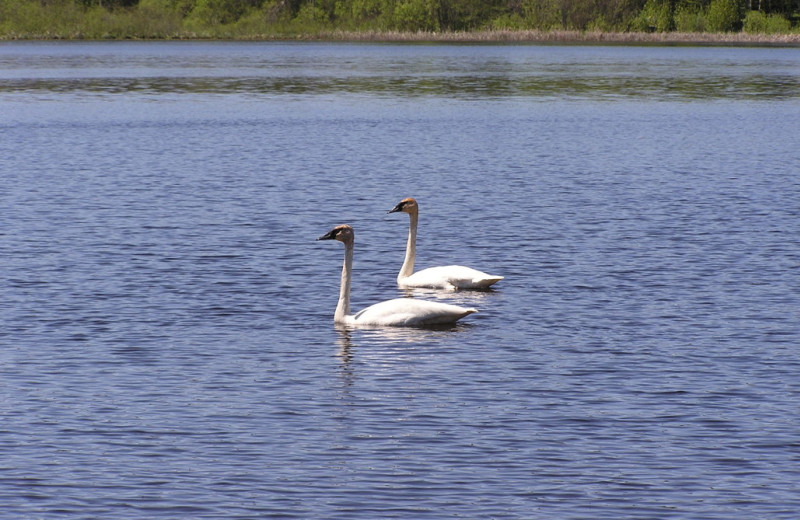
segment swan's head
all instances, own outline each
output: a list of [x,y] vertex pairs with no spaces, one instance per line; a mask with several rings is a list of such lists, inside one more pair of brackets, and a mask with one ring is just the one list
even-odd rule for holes
[[413,198],[408,198],[401,200],[395,207],[388,211],[388,213],[401,212],[410,213],[408,214],[414,213],[418,211],[418,206],[417,201]]
[[354,239],[354,233],[353,228],[349,225],[343,224],[335,227],[330,231],[316,240],[337,240],[344,243],[352,243]]

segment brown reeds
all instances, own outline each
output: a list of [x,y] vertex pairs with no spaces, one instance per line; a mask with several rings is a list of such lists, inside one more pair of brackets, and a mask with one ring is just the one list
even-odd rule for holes
[[409,42],[494,43],[608,43],[631,44],[652,44],[755,45],[800,45],[800,33],[784,34],[712,33],[659,32],[648,33],[642,32],[612,32],[556,30],[551,31],[529,30],[490,30],[469,32],[420,32],[374,31],[353,32],[341,31],[322,32],[318,34],[300,38],[305,39],[340,41]]

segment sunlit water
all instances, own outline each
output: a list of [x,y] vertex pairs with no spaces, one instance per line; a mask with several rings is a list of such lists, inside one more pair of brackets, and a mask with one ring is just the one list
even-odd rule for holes
[[[170,43],[2,43],[0,52],[0,509],[7,518],[600,518],[795,519],[800,511],[800,55],[796,49]],[[337,223],[351,223],[356,231],[353,307],[404,295],[395,285],[407,233],[407,215],[385,213],[407,195],[420,200],[418,267],[459,263],[506,276],[491,293],[416,291],[413,296],[479,307],[452,330],[336,330],[333,325],[343,251],[340,243],[314,241]]]

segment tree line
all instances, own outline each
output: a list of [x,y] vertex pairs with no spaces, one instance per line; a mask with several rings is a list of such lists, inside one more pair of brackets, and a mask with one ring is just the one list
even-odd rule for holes
[[0,0],[0,38],[95,38],[280,37],[301,34],[317,34],[333,31],[362,32],[366,31],[437,32],[494,30],[562,30],[624,32],[728,32],[743,31],[752,33],[779,34],[798,32],[799,0]]

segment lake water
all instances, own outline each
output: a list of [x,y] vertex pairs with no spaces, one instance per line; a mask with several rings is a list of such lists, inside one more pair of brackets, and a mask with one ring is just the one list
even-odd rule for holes
[[[225,43],[28,43],[0,43],[0,509],[7,518],[599,519],[603,518],[796,519],[800,506],[800,50],[771,48]],[[417,268],[458,262],[507,277],[488,292],[415,291],[410,296],[474,306],[481,310],[450,330],[337,330],[333,323],[343,251],[340,243],[314,241],[339,222],[356,229],[353,307],[405,295],[394,285],[405,247],[408,217],[386,212],[408,195],[421,203]]]

